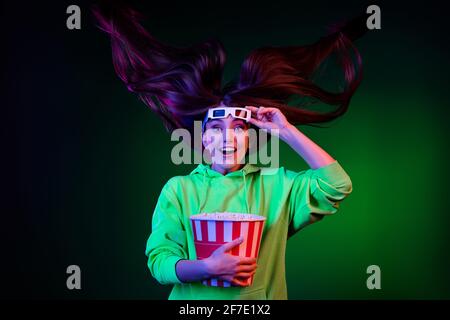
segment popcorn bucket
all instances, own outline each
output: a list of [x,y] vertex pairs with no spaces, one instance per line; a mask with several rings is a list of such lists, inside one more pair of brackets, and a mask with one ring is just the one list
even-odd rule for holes
[[[252,214],[247,214],[224,212],[219,213],[205,213],[191,216],[190,219],[194,237],[194,241],[197,257],[200,260],[208,257],[218,248],[222,245],[243,236],[244,240],[240,245],[233,248],[229,253],[235,256],[258,258],[262,232],[264,225],[265,217]],[[202,281],[202,283],[207,286],[228,287],[232,286],[230,282],[214,278]],[[253,276],[248,278],[248,285],[252,284],[253,280]]]

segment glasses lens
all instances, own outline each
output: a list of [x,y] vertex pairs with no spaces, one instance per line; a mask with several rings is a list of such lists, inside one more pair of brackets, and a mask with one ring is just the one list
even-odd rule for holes
[[246,110],[235,110],[235,117],[246,118],[247,114],[248,111]]
[[224,117],[225,113],[225,110],[214,110],[213,113],[213,117]]

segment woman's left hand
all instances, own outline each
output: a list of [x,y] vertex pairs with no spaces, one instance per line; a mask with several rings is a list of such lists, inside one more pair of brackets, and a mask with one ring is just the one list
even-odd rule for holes
[[253,117],[249,119],[249,123],[250,123],[264,130],[270,130],[277,129],[281,131],[287,129],[290,124],[287,120],[283,113],[277,108],[269,108],[262,107],[246,106],[246,108],[251,111]]

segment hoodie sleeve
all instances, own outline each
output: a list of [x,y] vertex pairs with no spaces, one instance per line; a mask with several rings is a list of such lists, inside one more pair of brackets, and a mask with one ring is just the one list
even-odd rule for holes
[[311,213],[326,215],[334,214],[337,210],[341,201],[352,192],[352,182],[347,174],[337,161],[332,162],[334,163],[315,169],[311,169],[297,173],[294,178],[289,201],[290,211],[290,234],[294,233],[308,224]]
[[153,277],[161,284],[172,284],[183,283],[177,278],[175,266],[180,259],[186,259],[187,255],[186,251],[187,246],[185,229],[180,218],[181,210],[180,204],[169,185],[170,180],[163,188],[159,197],[153,214],[152,223],[152,231],[148,239],[145,252],[148,257],[148,267]]

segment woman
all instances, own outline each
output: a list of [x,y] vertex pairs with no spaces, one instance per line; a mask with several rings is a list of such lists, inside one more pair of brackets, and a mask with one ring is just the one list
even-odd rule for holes
[[[346,112],[352,96],[361,81],[361,60],[358,52],[350,42],[365,33],[365,25],[360,18],[335,28],[332,33],[311,45],[290,47],[267,47],[254,50],[244,61],[238,81],[230,82],[222,88],[221,82],[225,56],[224,47],[215,39],[189,48],[178,48],[163,44],[147,33],[138,22],[139,14],[124,6],[94,9],[99,26],[111,36],[114,66],[118,75],[130,91],[135,92],[163,121],[168,132],[182,127],[193,132],[194,122],[203,120],[202,146],[212,158],[211,165],[200,164],[189,175],[173,177],[163,187],[152,218],[152,231],[147,243],[146,253],[151,274],[162,284],[174,284],[170,299],[287,299],[287,293],[284,265],[287,238],[307,225],[336,212],[339,204],[352,190],[350,179],[338,162],[294,126],[301,124],[311,125],[333,120]],[[192,214],[224,211],[253,213],[266,217],[257,265],[254,259],[231,256],[228,251],[239,244],[242,239],[235,239],[219,248],[210,257],[197,261],[189,219]],[[250,127],[268,130],[277,128],[280,138],[294,149],[310,166],[310,170],[295,172],[281,168],[269,170],[241,161],[248,151],[248,131]],[[331,54],[336,54],[344,75],[344,89],[340,92],[329,92],[318,85],[313,79],[321,65]],[[225,288],[204,286],[200,281],[210,278],[230,281],[234,286]],[[332,111],[322,112],[307,109],[306,105],[321,102],[337,107]],[[244,106],[252,113],[245,121],[231,111]],[[222,108],[224,117],[208,118],[211,108]],[[291,99],[297,97],[311,99],[293,104]],[[246,286],[246,279],[254,274],[252,286]]]

